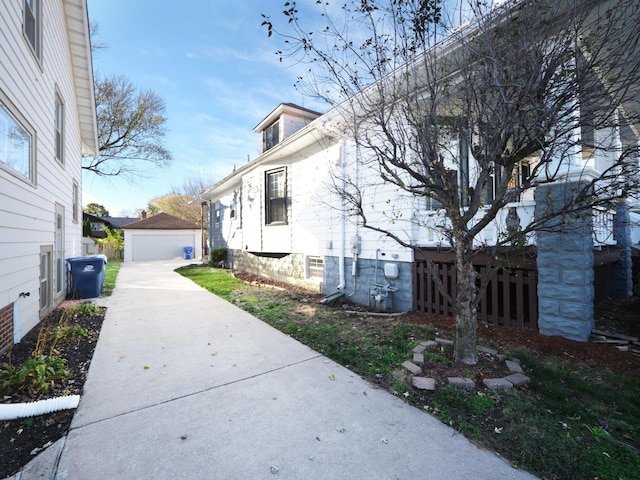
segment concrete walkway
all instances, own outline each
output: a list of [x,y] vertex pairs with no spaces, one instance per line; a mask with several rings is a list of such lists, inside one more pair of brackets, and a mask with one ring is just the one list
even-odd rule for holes
[[62,480],[138,479],[342,479],[533,479],[528,473],[511,468],[503,459],[476,446],[429,415],[362,380],[358,376],[173,272],[183,261],[124,263],[120,271],[115,292],[107,301],[108,310],[79,406],[67,438],[50,447],[18,475],[20,480],[42,478]]

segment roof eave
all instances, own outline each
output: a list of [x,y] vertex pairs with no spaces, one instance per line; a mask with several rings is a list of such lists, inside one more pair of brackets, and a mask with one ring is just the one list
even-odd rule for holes
[[94,88],[94,84],[89,27],[89,21],[86,0],[64,0],[64,8],[72,66],[73,79],[77,105],[83,155],[97,155],[98,149],[97,119]]

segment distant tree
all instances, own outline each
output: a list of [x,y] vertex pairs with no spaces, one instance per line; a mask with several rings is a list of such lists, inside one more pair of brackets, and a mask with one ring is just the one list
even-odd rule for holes
[[192,197],[195,197],[206,190],[208,188],[215,183],[212,178],[200,175],[192,175],[184,180],[182,185],[177,187],[175,186],[172,187],[172,193],[178,193],[184,195],[188,195]]
[[86,213],[99,217],[108,217],[110,216],[109,212],[103,205],[95,203],[90,203],[82,210]]
[[147,209],[148,215],[154,215],[158,213],[163,212],[203,226],[202,223],[207,221],[203,217],[201,203],[191,203],[196,197],[214,183],[212,179],[202,176],[191,176],[186,179],[181,186],[173,186],[171,193],[156,197],[149,202]]
[[188,203],[194,198],[192,196],[176,193],[171,193],[163,196],[156,197],[149,202],[147,209],[147,213],[151,216],[163,212],[174,216],[201,225],[201,207],[199,203],[193,204]]

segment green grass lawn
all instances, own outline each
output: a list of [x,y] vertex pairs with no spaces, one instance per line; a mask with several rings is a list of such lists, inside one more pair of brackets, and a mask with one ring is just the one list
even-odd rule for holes
[[[514,466],[522,467],[543,479],[594,479],[627,480],[640,479],[640,383],[637,378],[625,377],[606,370],[566,362],[564,358],[547,358],[523,346],[505,354],[520,359],[531,381],[527,387],[508,391],[467,391],[448,386],[438,387],[435,392],[417,391],[397,376],[399,363],[411,359],[411,350],[418,341],[434,338],[435,326],[413,324],[374,317],[349,316],[340,308],[327,307],[283,291],[247,285],[232,276],[230,271],[203,266],[187,266],[176,271],[207,289],[382,387],[394,392],[413,406],[429,412],[468,437],[510,460]],[[469,376],[462,366],[458,376]]]
[[102,296],[110,296],[113,292],[114,287],[115,289],[116,279],[122,262],[118,260],[110,260],[107,264],[105,268],[105,276],[103,289]]

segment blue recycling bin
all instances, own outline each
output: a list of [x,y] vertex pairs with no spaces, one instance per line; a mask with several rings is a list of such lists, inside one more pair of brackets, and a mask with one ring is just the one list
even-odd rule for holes
[[192,257],[193,251],[193,247],[189,246],[185,246],[184,248],[183,246],[184,255],[184,259],[188,260],[194,258]]
[[94,298],[99,296],[103,288],[105,273],[105,267],[107,263],[107,259],[105,255],[92,255],[94,256],[75,257],[67,259],[71,276],[71,295],[78,293],[82,299],[89,298]]

